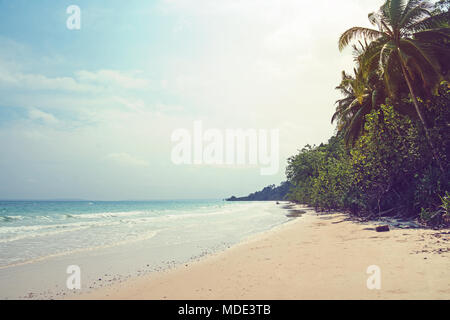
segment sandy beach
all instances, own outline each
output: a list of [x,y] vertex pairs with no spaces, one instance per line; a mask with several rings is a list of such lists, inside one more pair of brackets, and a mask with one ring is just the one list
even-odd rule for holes
[[[312,210],[307,210],[307,214],[272,230],[252,237],[222,252],[208,256],[196,262],[167,271],[154,273],[90,292],[76,297],[83,299],[277,299],[450,299],[450,232],[433,230],[391,228],[390,232],[378,233],[374,230],[375,224],[352,222],[343,214],[319,215]],[[368,290],[367,281],[371,274],[367,273],[368,266],[379,266],[381,289]]]

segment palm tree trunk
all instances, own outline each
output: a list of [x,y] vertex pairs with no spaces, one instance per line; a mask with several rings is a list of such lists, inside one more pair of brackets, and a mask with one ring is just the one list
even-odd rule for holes
[[429,130],[425,121],[425,119],[421,111],[412,85],[407,72],[405,63],[402,57],[401,58],[401,53],[399,53],[402,70],[403,74],[408,86],[412,100],[419,118],[422,123],[425,133],[427,141],[431,149],[434,158],[443,174],[445,175],[445,171],[443,167],[437,152],[435,148],[429,133]]

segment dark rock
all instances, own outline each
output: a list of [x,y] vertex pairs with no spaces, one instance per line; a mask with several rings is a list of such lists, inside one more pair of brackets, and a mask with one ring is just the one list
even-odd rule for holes
[[390,231],[390,229],[388,225],[383,225],[385,226],[380,226],[376,227],[376,231],[379,232],[386,232]]

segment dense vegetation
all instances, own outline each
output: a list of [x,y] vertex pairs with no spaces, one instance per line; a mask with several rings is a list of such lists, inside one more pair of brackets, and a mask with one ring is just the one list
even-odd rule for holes
[[449,207],[450,107],[450,23],[449,14],[450,0],[442,0],[433,5],[430,1],[411,0],[387,0],[376,13],[369,14],[369,20],[375,29],[356,27],[347,30],[338,41],[341,50],[357,39],[353,47],[355,59],[355,67],[352,75],[343,72],[342,81],[337,88],[342,94],[331,122],[337,122],[336,134],[325,144],[318,146],[306,146],[296,155],[288,159],[287,179],[293,186],[289,194],[289,199],[325,210],[345,210],[359,216],[367,217],[387,215],[420,218],[427,223],[440,224],[450,219]]
[[230,201],[277,201],[286,200],[288,193],[292,186],[289,182],[282,182],[279,186],[271,185],[266,187],[260,191],[251,194],[246,197],[242,197],[238,198],[234,196],[225,200]]

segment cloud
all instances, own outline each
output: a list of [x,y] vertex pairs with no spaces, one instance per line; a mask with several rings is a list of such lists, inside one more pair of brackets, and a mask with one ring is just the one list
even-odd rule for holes
[[94,72],[84,71],[75,72],[75,77],[51,77],[41,74],[23,73],[0,68],[0,86],[5,87],[13,87],[28,90],[45,90],[75,92],[88,92],[92,93],[102,91],[109,89],[143,89],[148,88],[150,84],[148,80],[131,76],[123,72],[112,70],[102,70]]
[[36,120],[41,121],[46,124],[51,125],[57,124],[59,122],[57,118],[53,115],[49,113],[45,112],[35,108],[31,109],[30,109],[28,114],[30,119],[32,120]]
[[127,153],[111,153],[106,156],[106,159],[111,161],[116,164],[124,166],[139,167],[147,167],[150,165],[147,161],[134,157]]
[[[140,71],[124,71],[109,69],[101,69],[97,71],[89,71],[85,70],[68,72],[63,76],[53,76],[23,71],[25,62],[21,58],[13,62],[3,59],[0,54],[0,108],[5,106],[31,109],[29,116],[36,120],[39,118],[48,124],[54,124],[55,120],[45,116],[34,109],[37,102],[44,110],[62,110],[71,112],[76,118],[85,117],[86,113],[90,114],[113,108],[118,109],[125,108],[134,111],[139,111],[149,105],[147,98],[151,84],[150,80],[140,76]],[[90,121],[93,119],[85,119]]]
[[91,92],[97,90],[98,88],[91,86],[83,84],[74,79],[70,77],[56,77],[52,78],[41,74],[31,74],[15,73],[11,73],[6,75],[0,75],[0,80],[2,80],[3,84],[9,85],[17,88],[36,91],[47,91],[49,90],[54,91]]
[[150,87],[150,83],[148,80],[136,77],[132,75],[115,70],[101,70],[94,72],[84,70],[76,72],[77,79],[81,82],[85,82],[99,84],[103,86],[107,85],[110,86],[117,86],[122,88],[131,89],[144,89]]
[[[0,38],[0,99],[0,104],[12,125],[0,125],[0,146],[4,152],[0,164],[1,171],[10,175],[0,193],[24,195],[20,175],[46,181],[46,187],[33,190],[39,196],[99,197],[105,199],[176,197],[222,197],[234,193],[247,193],[284,179],[282,164],[279,176],[264,180],[255,169],[210,168],[174,166],[170,160],[172,131],[177,128],[191,128],[194,120],[203,120],[205,127],[222,129],[233,128],[280,129],[280,159],[286,159],[307,143],[316,144],[326,141],[335,130],[330,121],[338,94],[333,88],[339,83],[342,69],[352,69],[353,61],[350,51],[339,53],[337,43],[339,34],[354,25],[366,25],[368,13],[380,5],[372,0],[321,1],[299,0],[162,0],[153,14],[155,19],[143,18],[134,26],[144,31],[125,39],[116,36],[120,24],[114,19],[101,19],[118,10],[111,7],[100,12],[97,20],[111,25],[99,31],[98,37],[113,38],[115,46],[122,46],[129,55],[107,55],[105,47],[92,45],[91,52],[96,54],[96,59],[86,60],[85,46],[74,48],[71,56],[59,42],[42,48],[32,40],[33,48],[21,44],[5,45]],[[61,55],[66,61],[46,60],[37,52],[50,52],[56,56]],[[148,182],[159,187],[149,191]],[[18,120],[13,114],[25,117]],[[244,179],[246,184],[235,183]],[[143,9],[136,4],[136,11]],[[11,107],[23,108],[18,111]]]

